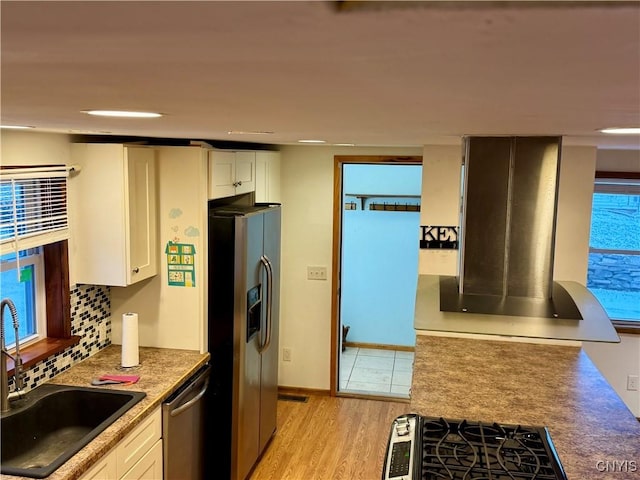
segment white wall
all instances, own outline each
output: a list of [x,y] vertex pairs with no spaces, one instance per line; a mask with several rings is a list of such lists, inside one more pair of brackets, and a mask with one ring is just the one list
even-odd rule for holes
[[[460,195],[462,148],[459,144],[444,146],[424,146],[423,157],[421,212],[420,225],[429,226],[458,226],[460,222]],[[419,273],[437,275],[456,275],[458,263],[458,250],[440,250],[420,249],[419,254]]]
[[640,375],[640,335],[620,334],[621,343],[616,344],[584,342],[583,347],[591,359],[636,417],[640,417],[640,391],[627,391],[627,375]]
[[[135,312],[139,314],[139,344],[145,346],[206,351],[206,332],[205,328],[206,308],[205,301],[207,284],[206,255],[207,235],[207,161],[205,151],[198,147],[159,147],[158,151],[157,176],[158,198],[158,235],[159,273],[152,278],[127,287],[111,287],[112,342],[120,345],[122,340],[122,313]],[[190,287],[168,285],[167,257],[165,247],[169,241],[195,245],[195,285]]]
[[[281,179],[283,211],[282,232],[282,263],[280,349],[286,347],[292,349],[292,362],[280,362],[279,385],[325,390],[330,389],[331,327],[331,281],[306,280],[306,267],[310,265],[327,266],[328,277],[331,278],[333,213],[333,179],[334,155],[422,155],[422,148],[371,148],[316,146],[284,146],[282,150]],[[416,234],[416,249],[419,240]]]
[[35,165],[49,165],[53,164],[62,165],[68,165],[70,158],[70,149],[69,136],[61,134],[8,130],[4,129],[1,134],[0,165],[18,165],[22,166]]
[[607,149],[605,150],[599,150],[597,154],[597,170],[601,171],[624,172],[640,172],[640,150],[629,150]]

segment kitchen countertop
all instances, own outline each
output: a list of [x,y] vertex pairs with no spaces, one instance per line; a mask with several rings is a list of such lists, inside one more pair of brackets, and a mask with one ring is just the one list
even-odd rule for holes
[[[145,392],[146,396],[46,479],[53,480],[72,480],[77,479],[130,432],[137,425],[167,398],[186,380],[209,360],[209,354],[195,351],[145,347],[140,347],[139,352],[140,366],[123,372],[119,367],[121,359],[121,346],[111,345],[52,379],[47,383],[89,387],[92,379],[104,374],[133,374],[141,376],[137,383],[127,386],[110,385],[95,388],[103,388]],[[14,480],[26,478],[8,475],[0,475],[3,480]]]
[[[640,424],[617,394],[600,373],[581,347],[424,335],[418,334],[416,344],[411,399],[411,410],[420,415],[547,427],[569,480],[612,478],[618,480],[640,478]],[[628,462],[622,471],[612,472],[614,460],[619,465],[623,462]],[[608,461],[611,473],[603,472],[606,467]]]

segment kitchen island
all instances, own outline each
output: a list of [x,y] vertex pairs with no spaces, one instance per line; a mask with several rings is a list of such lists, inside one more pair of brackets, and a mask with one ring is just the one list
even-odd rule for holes
[[[74,386],[91,387],[91,380],[105,374],[117,375],[128,374],[140,376],[139,382],[131,385],[109,385],[102,387],[95,387],[131,391],[141,391],[147,393],[144,398],[125,413],[68,461],[46,478],[52,480],[76,480],[138,425],[200,368],[209,361],[209,353],[202,354],[196,351],[143,347],[139,349],[140,366],[123,372],[119,367],[121,359],[121,346],[111,345],[52,379],[49,383]],[[1,480],[16,480],[26,478],[8,475],[0,475]]]
[[620,480],[640,478],[640,424],[580,347],[505,341],[496,336],[496,340],[429,335],[417,333],[410,411],[427,416],[547,427],[569,480],[612,478]]

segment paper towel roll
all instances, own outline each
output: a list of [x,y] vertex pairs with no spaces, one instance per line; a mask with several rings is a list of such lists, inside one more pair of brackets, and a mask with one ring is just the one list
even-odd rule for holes
[[125,313],[122,317],[122,350],[121,367],[131,367],[139,365],[138,331],[138,313]]

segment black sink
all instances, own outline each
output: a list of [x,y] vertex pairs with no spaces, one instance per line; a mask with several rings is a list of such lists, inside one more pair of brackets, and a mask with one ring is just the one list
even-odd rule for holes
[[1,448],[0,473],[33,478],[43,478],[48,476],[81,449],[146,395],[144,392],[138,392],[108,389],[44,384],[29,392],[25,400],[19,400],[13,404],[10,412],[1,415]]

